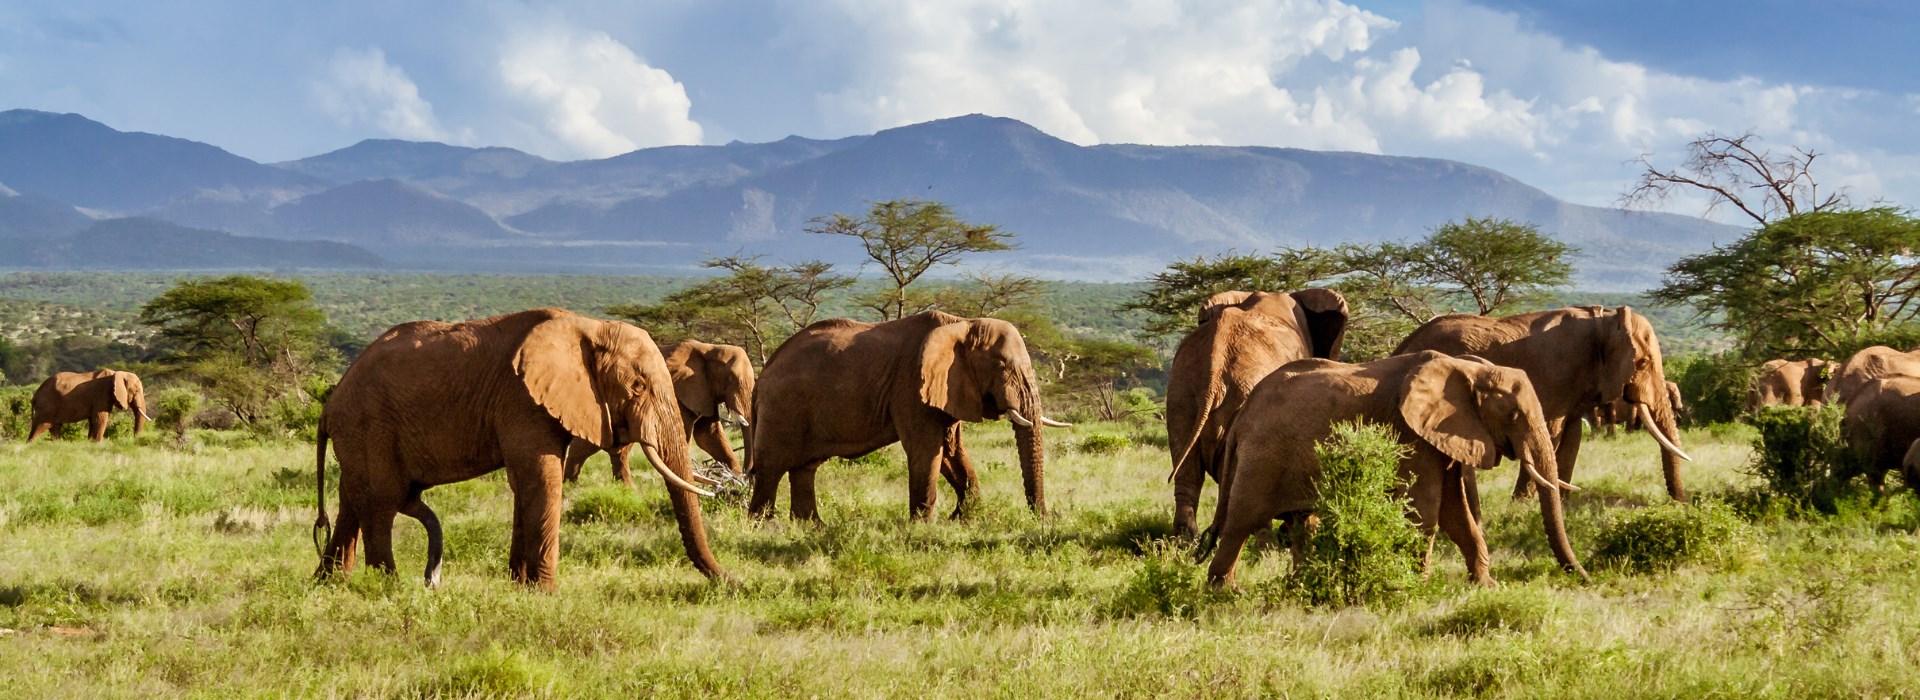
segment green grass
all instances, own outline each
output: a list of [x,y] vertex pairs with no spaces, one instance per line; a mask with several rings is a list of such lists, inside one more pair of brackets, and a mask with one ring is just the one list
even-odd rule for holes
[[[1153,446],[1152,428],[1103,424],[1050,432],[1049,519],[1026,513],[1006,425],[970,427],[969,450],[980,467],[984,501],[970,520],[908,524],[904,468],[898,454],[822,467],[820,526],[750,521],[737,499],[707,503],[716,555],[740,583],[710,586],[684,560],[659,481],[641,476],[637,496],[608,485],[605,457],[596,457],[569,493],[557,592],[543,594],[510,584],[505,569],[511,496],[500,474],[427,492],[447,529],[443,587],[420,586],[425,537],[410,519],[396,522],[399,577],[360,572],[340,583],[313,584],[311,445],[199,431],[188,449],[159,434],[96,445],[68,440],[0,447],[0,695],[20,697],[237,696],[408,697],[1085,696],[1728,697],[1895,696],[1920,686],[1920,510],[1906,493],[1823,517],[1758,516],[1743,566],[1685,559],[1660,572],[1597,566],[1588,586],[1556,571],[1532,503],[1511,503],[1512,463],[1480,478],[1498,590],[1467,587],[1458,553],[1443,541],[1420,597],[1391,608],[1309,608],[1266,592],[1288,572],[1285,553],[1252,547],[1239,573],[1243,594],[1206,591],[1183,545],[1164,540],[1170,508],[1164,448]],[[1591,563],[1601,531],[1623,513],[1666,504],[1652,440],[1629,435],[1587,442],[1568,511],[1574,547]],[[1688,487],[1699,495],[1749,489],[1747,433],[1686,433]],[[1074,449],[1094,434],[1137,436],[1109,453]]]

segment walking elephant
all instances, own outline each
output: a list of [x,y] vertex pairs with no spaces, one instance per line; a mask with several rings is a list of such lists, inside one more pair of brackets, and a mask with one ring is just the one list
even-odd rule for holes
[[1833,369],[1827,385],[1826,400],[1830,403],[1848,403],[1858,390],[1871,380],[1891,375],[1914,376],[1920,377],[1920,349],[1904,352],[1885,346],[1872,346],[1859,351]]
[[749,465],[754,484],[749,511],[756,517],[769,517],[782,478],[791,476],[791,515],[797,520],[819,520],[813,481],[818,466],[831,457],[858,457],[898,441],[904,448],[908,462],[910,516],[917,521],[928,517],[936,503],[935,475],[945,475],[959,502],[952,515],[961,516],[977,489],[977,477],[961,443],[960,423],[1007,418],[1012,421],[1028,504],[1036,514],[1045,515],[1043,427],[1068,425],[1044,417],[1035,376],[1023,337],[1013,324],[992,318],[972,319],[931,311],[879,324],[836,319],[813,323],[783,343],[766,363],[755,390]]
[[[1661,460],[1668,493],[1675,500],[1687,499],[1678,463],[1690,459],[1678,445],[1677,409],[1669,395],[1658,337],[1649,321],[1625,306],[1610,310],[1596,305],[1543,311],[1496,318],[1467,315],[1446,315],[1428,321],[1398,345],[1395,355],[1431,350],[1453,355],[1476,355],[1501,366],[1525,370],[1541,403],[1547,425],[1555,439],[1560,480],[1571,482],[1581,443],[1582,420],[1595,407],[1623,398],[1640,414],[1647,431],[1662,447]],[[1533,482],[1521,477],[1515,485],[1514,497],[1522,497],[1533,490]]]
[[1174,529],[1176,536],[1189,537],[1195,533],[1199,498],[1208,477],[1219,478],[1219,452],[1227,430],[1251,389],[1275,369],[1291,361],[1310,358],[1339,359],[1349,311],[1343,297],[1330,289],[1313,288],[1287,293],[1226,291],[1208,298],[1199,313],[1199,324],[1178,346],[1169,372],[1166,415],[1174,488]]
[[31,400],[31,428],[26,442],[31,442],[49,431],[73,422],[85,420],[89,424],[88,438],[96,443],[102,441],[113,410],[126,410],[133,413],[135,435],[141,433],[149,419],[143,385],[139,377],[131,372],[102,369],[91,372],[59,372],[50,377],[39,386]]
[[1747,409],[1753,411],[1770,406],[1822,406],[1826,399],[1826,386],[1832,373],[1831,363],[1818,358],[1793,361],[1776,359],[1763,364],[1748,394]]
[[611,451],[634,443],[666,482],[685,550],[695,567],[710,578],[725,576],[708,547],[692,472],[672,383],[662,355],[645,331],[621,322],[600,321],[550,307],[458,323],[419,321],[395,326],[369,345],[348,369],[327,400],[320,419],[316,460],[320,511],[315,524],[316,544],[329,524],[324,510],[326,448],[331,437],[340,466],[340,500],[336,525],[322,551],[317,577],[353,568],[356,545],[364,538],[367,564],[390,572],[395,568],[390,536],[396,512],[420,519],[428,534],[427,584],[437,584],[442,540],[437,517],[420,498],[432,486],[472,479],[504,467],[514,499],[509,567],[514,580],[552,589],[556,573],[564,454],[574,438]]
[[1909,488],[1920,488],[1920,453],[1915,450],[1916,440],[1920,440],[1920,377],[1892,375],[1868,380],[1855,389],[1847,402],[1842,424],[1842,432],[1865,474],[1869,485],[1875,493],[1882,493],[1886,472],[1898,470]]
[[1477,494],[1477,471],[1494,468],[1503,456],[1519,461],[1522,478],[1542,485],[1540,503],[1543,525],[1552,551],[1564,569],[1585,576],[1566,535],[1560,497],[1563,486],[1546,476],[1555,472],[1555,451],[1540,403],[1524,372],[1470,357],[1460,359],[1426,351],[1356,365],[1324,360],[1302,360],[1280,367],[1253,390],[1227,436],[1218,507],[1201,549],[1218,538],[1207,578],[1213,585],[1229,585],[1246,538],[1280,518],[1287,519],[1297,566],[1317,502],[1316,483],[1321,471],[1313,446],[1330,435],[1334,424],[1357,419],[1390,427],[1409,450],[1399,470],[1414,509],[1409,513],[1431,540],[1436,530],[1445,532],[1463,554],[1471,580],[1482,585],[1493,585]]
[[[661,347],[679,405],[683,429],[703,451],[736,475],[745,473],[725,435],[726,411],[732,411],[736,424],[745,429],[751,422],[751,400],[756,376],[746,350],[738,346],[707,343],[689,340]],[[565,481],[575,482],[585,461],[601,450],[588,441],[575,439],[568,449],[565,470]],[[629,486],[633,484],[626,452],[611,459],[615,478]]]

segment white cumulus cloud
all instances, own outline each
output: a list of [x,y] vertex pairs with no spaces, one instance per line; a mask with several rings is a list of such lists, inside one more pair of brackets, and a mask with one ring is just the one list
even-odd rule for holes
[[600,158],[652,146],[696,144],[702,142],[703,128],[689,116],[691,102],[683,86],[666,71],[650,66],[626,46],[602,31],[579,32],[565,26],[551,24],[518,31],[510,36],[498,60],[499,78],[508,95],[524,109],[543,137],[572,156]]
[[342,47],[332,54],[321,77],[311,82],[311,93],[322,110],[344,126],[368,124],[391,136],[415,140],[458,140],[441,126],[435,117],[432,105],[422,98],[416,85],[401,68],[388,63],[383,50],[373,47],[359,49]]

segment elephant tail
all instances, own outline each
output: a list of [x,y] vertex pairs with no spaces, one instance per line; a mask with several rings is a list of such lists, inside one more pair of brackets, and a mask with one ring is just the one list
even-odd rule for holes
[[317,515],[312,534],[317,553],[325,557],[325,544],[331,537],[331,525],[325,511],[325,490],[326,480],[325,469],[327,454],[327,445],[329,437],[323,417],[317,430],[316,465],[316,478],[317,490],[316,511]]
[[1182,471],[1195,459],[1194,452],[1206,430],[1213,409],[1218,400],[1217,394],[1210,390],[1201,405],[1193,424],[1193,430],[1179,451],[1175,453],[1176,457],[1172,470],[1167,479],[1167,483],[1174,483]]

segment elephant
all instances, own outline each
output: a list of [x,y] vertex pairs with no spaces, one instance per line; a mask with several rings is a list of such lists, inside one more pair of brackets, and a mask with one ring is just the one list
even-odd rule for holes
[[1525,372],[1472,357],[1451,357],[1429,350],[1355,365],[1320,359],[1299,360],[1279,368],[1254,388],[1225,439],[1225,470],[1219,484],[1219,503],[1201,550],[1218,541],[1207,576],[1210,585],[1231,585],[1235,566],[1248,536],[1284,517],[1292,534],[1296,567],[1317,506],[1316,483],[1321,471],[1313,446],[1328,437],[1336,423],[1358,419],[1392,428],[1400,443],[1409,447],[1399,470],[1413,509],[1407,514],[1426,532],[1430,546],[1437,528],[1461,549],[1472,582],[1493,585],[1477,494],[1477,472],[1495,467],[1502,456],[1520,461],[1522,478],[1542,484],[1540,509],[1550,547],[1564,569],[1586,577],[1565,533],[1560,490],[1573,488],[1544,475],[1555,473],[1555,450],[1542,407]]
[[[738,346],[689,340],[661,346],[679,404],[683,429],[701,449],[737,476],[745,473],[727,440],[723,425],[727,410],[734,414],[736,424],[743,428],[750,426],[755,374],[747,350]],[[584,462],[600,450],[589,441],[577,439],[569,446],[564,472],[566,481],[575,482]],[[628,454],[618,454],[612,460],[615,478],[630,486],[634,484],[628,466]]]
[[1875,494],[1882,493],[1886,472],[1899,469],[1908,488],[1920,488],[1920,454],[1914,447],[1920,436],[1920,377],[1891,375],[1868,380],[1851,393],[1842,420],[1842,433]]
[[[329,395],[320,417],[316,453],[319,511],[314,528],[316,546],[325,537],[317,578],[352,569],[356,547],[364,537],[367,564],[390,573],[395,569],[390,533],[397,512],[419,519],[428,532],[427,586],[438,583],[442,542],[438,518],[420,497],[429,487],[472,479],[504,467],[514,498],[509,568],[515,581],[551,590],[555,585],[564,455],[574,438],[612,452],[634,442],[666,482],[685,551],[697,569],[710,578],[726,578],[708,547],[698,495],[710,495],[695,486],[672,382],[660,351],[644,330],[625,323],[591,319],[562,309],[542,308],[458,323],[419,321],[394,326],[365,348]],[[340,465],[338,527],[326,537],[325,462],[330,438]]]
[[92,372],[58,372],[39,385],[32,398],[31,428],[26,441],[31,442],[51,430],[69,423],[84,420],[89,424],[88,438],[94,442],[103,441],[112,411],[117,409],[131,411],[134,416],[134,433],[140,435],[149,419],[142,380],[134,373],[103,368]]
[[1200,308],[1197,327],[1184,338],[1177,348],[1168,377],[1166,417],[1174,487],[1174,530],[1177,537],[1191,537],[1196,529],[1198,502],[1207,477],[1219,478],[1219,451],[1226,432],[1251,389],[1276,368],[1291,361],[1310,358],[1339,359],[1348,317],[1348,306],[1341,295],[1329,289],[1311,288],[1288,293],[1230,291],[1212,295]]
[[1822,406],[1826,400],[1826,386],[1832,373],[1832,363],[1817,358],[1794,361],[1775,359],[1763,364],[1747,395],[1747,411],[1755,411],[1766,406]]
[[1891,375],[1920,376],[1920,349],[1904,352],[1885,346],[1872,346],[1857,352],[1832,370],[1825,394],[1827,403],[1847,403],[1869,380]]
[[[1581,442],[1582,420],[1596,407],[1623,398],[1640,414],[1649,434],[1662,446],[1661,460],[1668,493],[1673,500],[1686,501],[1679,463],[1692,460],[1679,446],[1676,408],[1669,394],[1658,337],[1649,321],[1625,305],[1612,310],[1597,306],[1581,306],[1527,313],[1498,318],[1456,314],[1437,317],[1420,326],[1396,347],[1394,355],[1431,350],[1453,355],[1476,355],[1499,365],[1524,370],[1532,383],[1557,446],[1559,481],[1572,481]],[[1518,499],[1533,491],[1533,482],[1523,477],[1516,482],[1513,494]]]
[[858,457],[899,441],[908,459],[909,514],[914,521],[926,520],[936,503],[935,475],[943,475],[956,492],[955,518],[964,514],[977,489],[977,476],[961,442],[960,423],[1007,418],[1012,421],[1028,505],[1036,515],[1046,515],[1042,426],[1068,426],[1043,415],[1036,378],[1023,336],[1013,324],[1000,319],[959,317],[936,310],[876,324],[835,318],[811,324],[784,342],[767,361],[755,389],[749,467],[754,484],[749,509],[754,518],[769,518],[781,479],[791,475],[791,516],[797,520],[819,521],[814,488],[815,470],[830,457]]

